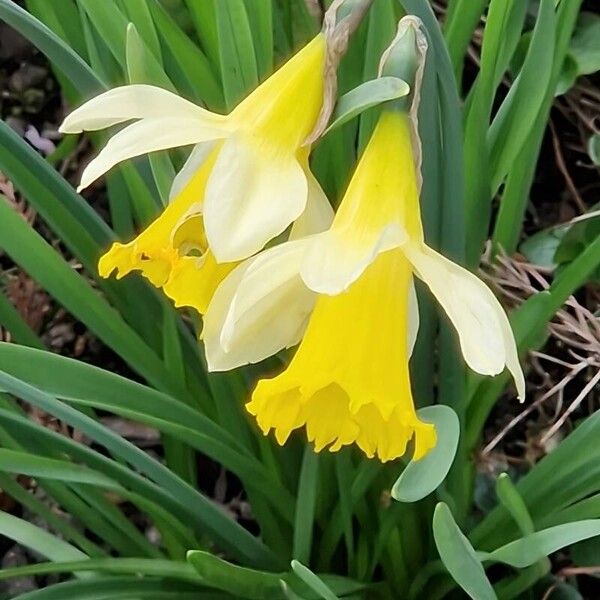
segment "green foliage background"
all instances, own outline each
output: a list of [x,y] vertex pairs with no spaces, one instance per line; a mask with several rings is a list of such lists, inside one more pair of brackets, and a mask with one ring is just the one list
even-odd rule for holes
[[[0,123],[0,168],[82,266],[79,272],[4,202],[0,202],[0,248],[127,364],[145,384],[49,352],[4,296],[0,295],[0,321],[17,343],[0,344],[0,487],[47,523],[50,532],[8,514],[0,514],[0,532],[40,553],[48,562],[1,571],[0,578],[59,572],[73,575],[65,582],[20,596],[20,600],[150,598],[447,598],[460,587],[473,598],[524,598],[543,577],[551,582],[549,554],[577,541],[600,534],[600,417],[594,413],[515,485],[504,476],[497,481],[498,505],[476,524],[473,511],[474,461],[486,419],[504,391],[507,378],[481,379],[465,372],[454,336],[429,298],[420,299],[422,325],[412,367],[418,405],[447,404],[458,414],[462,434],[453,467],[434,493],[416,502],[397,502],[388,496],[403,467],[399,463],[383,466],[347,449],[335,455],[316,455],[297,438],[282,449],[258,434],[242,407],[256,377],[277,367],[276,361],[226,374],[207,375],[200,347],[186,322],[170,303],[140,278],[102,280],[95,271],[98,258],[114,239],[128,238],[151,221],[165,205],[171,180],[184,159],[182,152],[161,153],[115,168],[106,178],[110,210],[110,228],[53,167],[78,141],[67,137],[46,161],[4,123]],[[424,145],[422,210],[428,242],[455,260],[475,269],[489,233],[495,248],[515,252],[554,95],[596,67],[588,23],[576,28],[582,0],[451,0],[441,29],[427,0],[375,0],[339,68],[340,94],[376,76],[379,56],[394,36],[397,20],[407,12],[421,17],[430,43],[419,124]],[[218,113],[229,110],[320,27],[302,0],[25,0],[26,11],[9,0],[0,0],[0,18],[28,38],[50,61],[71,107],[110,87],[128,82],[144,82],[166,87]],[[597,234],[570,254],[548,290],[532,297],[510,316],[521,355],[544,346],[549,319],[600,267],[600,238]],[[314,151],[312,166],[333,203],[338,200],[376,119],[375,107],[327,136]],[[255,536],[219,509],[197,486],[196,453],[210,457],[241,479],[261,534]],[[100,424],[98,410],[150,425],[161,431],[165,457],[163,464]],[[458,87],[469,42],[484,12],[486,16],[479,73],[469,89]],[[161,533],[161,544],[153,545],[107,497],[107,491],[128,501],[148,516]],[[28,418],[22,402],[35,406],[85,434],[94,444],[83,444],[52,431]],[[71,517],[60,516],[14,481],[15,473],[35,477],[48,496]],[[499,84],[510,69],[514,80],[509,93],[498,101]],[[100,148],[108,134],[94,133],[91,142]],[[506,565],[494,570],[491,584],[485,570],[494,562]],[[498,215],[492,219],[493,198],[500,199]]]

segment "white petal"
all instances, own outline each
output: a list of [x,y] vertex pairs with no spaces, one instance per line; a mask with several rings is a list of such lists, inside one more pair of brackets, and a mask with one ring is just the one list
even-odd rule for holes
[[290,232],[290,240],[297,239],[327,230],[331,225],[334,216],[334,212],[328,199],[318,182],[308,167],[304,169],[307,178],[308,186],[308,195],[305,210],[294,223]]
[[359,239],[356,228],[333,228],[321,234],[315,235],[307,250],[301,266],[301,276],[308,287],[316,292],[329,295],[336,295],[346,290],[364,271],[374,260],[381,253],[399,246],[406,240],[406,233],[399,224],[392,223],[379,231],[377,235],[368,235]]
[[306,288],[298,274],[298,269],[303,250],[303,241],[284,243],[265,251],[239,265],[217,288],[204,319],[203,336],[209,370],[214,371],[229,370],[245,364],[258,362],[285,348],[291,347],[300,341],[317,296]]
[[92,131],[101,129],[133,119],[157,118],[173,116],[197,119],[216,125],[225,119],[220,115],[214,114],[165,89],[145,84],[133,84],[112,89],[90,100],[66,117],[59,129],[63,133],[80,133],[84,131]]
[[81,182],[78,191],[88,186],[94,181],[120,162],[147,153],[217,139],[225,135],[224,131],[208,125],[199,120],[186,117],[169,117],[163,118],[144,119],[128,126],[113,136],[95,159],[91,161],[82,174]]
[[267,242],[285,230],[304,210],[307,198],[308,185],[305,173],[294,156],[282,153],[273,148],[253,142],[248,138],[237,136],[226,139],[207,185],[204,208],[204,220],[208,242],[219,263],[244,259],[262,249]]
[[408,355],[411,357],[415,346],[418,334],[420,323],[418,300],[413,279],[410,284],[409,291],[408,314]]
[[468,365],[476,372],[486,375],[497,375],[507,366],[515,380],[520,399],[524,396],[524,379],[518,360],[515,340],[506,314],[491,290],[473,274],[424,245],[408,244],[403,249],[408,259],[412,262],[417,274],[428,286],[447,314],[457,331],[463,355]]
[[169,194],[170,201],[180,194],[197,171],[204,162],[214,147],[214,143],[209,142],[199,144],[194,147],[180,171],[176,175],[173,181]]

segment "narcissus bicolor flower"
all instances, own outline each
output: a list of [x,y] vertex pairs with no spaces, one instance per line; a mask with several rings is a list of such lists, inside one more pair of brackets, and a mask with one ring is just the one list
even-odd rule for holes
[[192,155],[183,173],[189,177],[203,163],[203,196],[186,196],[187,210],[177,211],[182,222],[190,215],[195,218],[201,212],[195,204],[201,204],[204,235],[213,255],[219,263],[238,261],[254,254],[271,239],[284,231],[305,209],[308,193],[308,146],[303,144],[317,123],[323,100],[324,88],[323,75],[326,57],[326,37],[321,33],[257,88],[227,116],[210,112],[166,90],[148,85],[131,85],[115,88],[89,101],[68,116],[59,129],[65,133],[78,133],[85,130],[97,130],[128,121],[137,120],[117,133],[83,172],[79,190],[85,188],[119,162],[150,152],[188,145],[201,145]]
[[219,287],[207,312],[205,338],[209,367],[218,370],[261,359],[280,349],[301,342],[287,369],[276,377],[259,381],[247,406],[266,435],[272,428],[279,443],[283,444],[294,429],[304,427],[317,452],[327,446],[332,452],[355,442],[368,456],[387,461],[403,455],[411,438],[414,442],[414,460],[424,456],[436,443],[434,426],[418,419],[412,398],[408,362],[417,325],[416,308],[412,288],[414,274],[427,284],[456,329],[465,361],[475,372],[493,376],[508,368],[516,381],[519,396],[524,397],[524,381],[509,320],[492,292],[474,275],[425,245],[420,215],[416,162],[412,147],[410,118],[403,111],[385,110],[382,115],[358,165],[331,227],[323,233],[272,248],[236,268]]
[[161,216],[132,241],[126,244],[115,242],[99,260],[98,269],[101,276],[107,278],[115,271],[118,280],[133,271],[139,271],[154,285],[163,289],[178,307],[189,306],[204,314],[216,288],[237,263],[217,263],[213,254],[209,249],[205,234],[199,199],[203,197],[207,181],[216,158],[216,153],[214,149],[178,192],[180,182],[177,178],[174,185],[174,197]]

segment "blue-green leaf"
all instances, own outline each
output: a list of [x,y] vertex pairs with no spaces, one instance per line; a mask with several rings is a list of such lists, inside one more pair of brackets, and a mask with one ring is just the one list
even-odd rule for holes
[[394,100],[407,95],[410,91],[410,86],[406,82],[399,78],[388,76],[367,81],[342,96],[338,101],[330,124],[325,133],[335,130],[339,127],[368,109],[384,102]]
[[444,405],[437,405],[423,408],[418,411],[419,418],[427,422],[432,422],[436,426],[437,441],[436,446],[424,457],[417,461],[411,461],[394,484],[391,494],[397,500],[403,502],[415,502],[423,498],[435,490],[445,478],[453,462],[458,445],[460,430],[459,420],[453,409]]
[[291,565],[293,572],[312,590],[318,594],[318,597],[324,600],[340,600],[329,587],[325,584],[321,578],[320,578],[304,565],[296,560],[292,560]]
[[600,535],[600,519],[590,519],[576,522],[563,524],[539,531],[498,548],[490,553],[481,553],[481,559],[488,561],[501,562],[519,568],[523,568],[531,565],[543,558],[569,545]]
[[486,575],[483,567],[475,551],[468,540],[461,531],[457,525],[448,506],[440,502],[436,507],[433,519],[433,532],[436,546],[443,563],[450,574],[466,593],[474,600],[496,600],[497,597]]

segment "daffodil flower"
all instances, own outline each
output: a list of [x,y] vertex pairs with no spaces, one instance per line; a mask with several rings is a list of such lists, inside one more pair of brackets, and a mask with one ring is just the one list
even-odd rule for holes
[[262,359],[266,354],[301,342],[287,369],[275,378],[260,380],[247,407],[266,435],[273,428],[277,441],[283,445],[292,431],[302,427],[317,451],[327,447],[334,452],[346,445],[357,444],[366,455],[386,462],[404,454],[410,439],[414,442],[413,460],[423,457],[437,442],[434,426],[418,419],[412,397],[408,363],[417,322],[412,279],[415,275],[427,284],[456,329],[465,361],[475,372],[493,376],[508,368],[514,377],[520,398],[524,397],[524,381],[509,320],[492,292],[476,276],[445,258],[425,244],[420,216],[417,166],[412,146],[410,117],[402,111],[386,110],[381,116],[330,228],[322,233],[272,248],[238,267],[221,283],[207,311],[205,340],[209,367],[217,370]]
[[79,189],[85,188],[119,162],[150,152],[188,145],[200,145],[183,170],[188,179],[199,165],[198,155],[211,157],[210,168],[202,176],[205,180],[203,197],[189,198],[189,215],[194,219],[198,212],[195,202],[201,205],[204,232],[213,256],[220,263],[238,261],[254,254],[270,240],[284,231],[305,210],[309,188],[307,159],[310,148],[303,144],[317,123],[323,100],[324,90],[323,80],[327,46],[325,36],[322,32],[257,88],[228,115],[214,114],[166,90],[148,85],[129,85],[115,88],[89,101],[68,116],[59,129],[65,133],[78,133],[85,130],[97,130],[128,121],[135,120],[111,138],[101,152],[84,170]]
[[[203,222],[202,205],[197,199],[204,196],[207,182],[216,159],[218,148],[207,149],[207,157],[202,158],[200,166],[192,170],[191,178],[183,171],[179,173],[174,182],[172,192],[173,198],[164,213],[131,242],[125,244],[117,242],[101,257],[98,265],[100,276],[107,278],[115,271],[118,280],[133,271],[139,271],[155,286],[161,288],[166,295],[173,300],[176,307],[192,307],[201,314],[205,313],[218,285],[240,263],[236,262],[218,263],[208,245]],[[333,211],[324,193],[309,169],[306,157],[305,164],[308,187],[307,203],[304,212],[293,224],[288,238],[292,240],[328,229],[333,217]]]
[[[161,288],[175,303],[177,307],[191,306],[204,315],[216,287],[238,263],[217,263],[208,246],[204,230],[201,207],[197,199],[203,197],[209,175],[216,159],[216,151],[212,150],[188,182],[181,186],[178,178],[174,183],[174,190],[181,187],[161,216],[132,241],[125,244],[117,242],[100,258],[98,266],[99,274],[106,279],[115,271],[118,280],[133,271],[139,271],[155,286]],[[190,215],[190,207],[195,207],[196,214]]]

